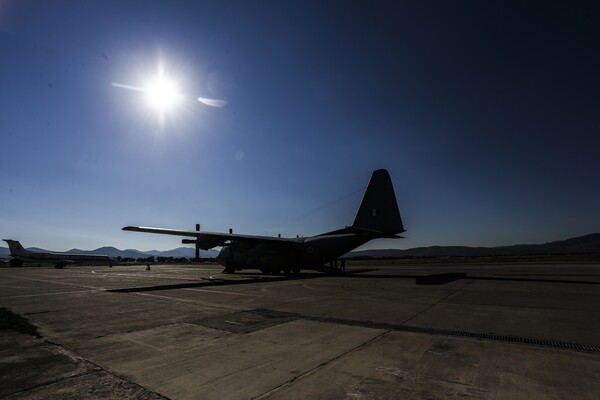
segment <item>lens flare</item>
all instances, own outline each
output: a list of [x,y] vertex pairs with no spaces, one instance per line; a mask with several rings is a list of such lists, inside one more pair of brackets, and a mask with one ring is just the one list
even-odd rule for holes
[[138,92],[141,106],[154,117],[156,117],[161,126],[169,122],[182,118],[181,111],[189,113],[195,101],[207,106],[218,108],[224,107],[228,103],[226,100],[203,97],[199,97],[184,93],[182,88],[185,81],[180,74],[173,75],[164,65],[162,61],[158,61],[153,73],[147,74],[142,74],[138,77],[136,86],[126,83],[111,82],[113,87],[130,91]]

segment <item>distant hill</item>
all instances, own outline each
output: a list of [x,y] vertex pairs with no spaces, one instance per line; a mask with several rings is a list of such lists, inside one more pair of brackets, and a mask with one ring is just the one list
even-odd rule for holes
[[[376,258],[439,257],[468,257],[528,255],[581,254],[600,254],[600,233],[587,235],[560,241],[556,241],[543,244],[521,244],[510,246],[488,247],[446,246],[440,246],[420,247],[403,250],[393,249],[356,251],[348,253],[345,257],[350,258],[359,258],[363,257]],[[166,251],[151,250],[146,252],[133,249],[120,250],[113,247],[102,247],[95,250],[70,249],[68,253],[89,254],[101,254],[113,257],[132,258],[142,258],[150,256],[161,257],[173,257],[178,258],[182,257],[193,258],[196,250],[192,247],[181,247]],[[207,258],[216,257],[219,251],[213,250],[201,251],[201,257]],[[7,247],[0,247],[0,258],[9,258],[10,253]],[[49,251],[43,249],[35,248],[27,248],[33,251]]]
[[[65,253],[85,254],[107,255],[114,258],[118,257],[125,258],[143,258],[151,256],[160,257],[173,257],[178,258],[182,257],[193,258],[195,257],[195,249],[188,247],[181,247],[166,251],[150,250],[152,251],[141,251],[133,249],[120,250],[114,247],[103,247],[93,250],[70,249]],[[199,255],[204,258],[215,258],[219,251],[214,250],[204,251],[202,250]],[[8,247],[0,247],[0,258],[10,258],[10,253]],[[34,247],[29,247],[28,250],[39,252],[48,252],[49,250],[42,249]]]
[[440,246],[420,247],[403,250],[394,249],[374,250],[367,250],[351,252],[346,255],[347,258],[359,258],[363,257],[376,258],[397,258],[420,257],[472,257],[491,256],[536,255],[575,254],[587,254],[600,253],[600,233],[597,233],[560,241],[556,241],[543,244],[521,244],[510,246],[488,247],[446,246]]

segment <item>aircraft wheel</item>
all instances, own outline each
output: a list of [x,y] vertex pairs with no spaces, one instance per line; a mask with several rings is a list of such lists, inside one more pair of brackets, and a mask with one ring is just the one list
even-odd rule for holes
[[287,267],[283,269],[285,275],[290,275],[292,271],[291,268]]
[[234,267],[228,262],[226,263],[225,272],[228,274],[233,274],[235,271],[235,267]]

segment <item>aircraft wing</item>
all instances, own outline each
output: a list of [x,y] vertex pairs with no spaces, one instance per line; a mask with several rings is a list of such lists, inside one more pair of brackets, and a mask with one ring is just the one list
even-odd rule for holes
[[273,244],[278,243],[283,244],[297,241],[302,239],[283,238],[251,235],[244,235],[229,233],[224,233],[206,232],[191,230],[180,230],[154,227],[132,226],[126,226],[121,230],[171,235],[196,238],[200,248],[206,250],[219,246],[223,246],[228,242],[235,242],[238,244],[254,245],[262,243],[269,243]]

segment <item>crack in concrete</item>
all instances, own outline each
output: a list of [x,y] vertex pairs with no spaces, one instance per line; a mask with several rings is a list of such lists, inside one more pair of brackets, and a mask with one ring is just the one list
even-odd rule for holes
[[38,388],[47,386],[61,382],[70,380],[88,375],[91,375],[100,371],[119,379],[124,382],[144,391],[161,399],[168,400],[170,399],[162,395],[136,383],[127,378],[109,370],[86,358],[81,356],[74,352],[65,348],[59,344],[46,339],[42,339],[45,344],[55,347],[58,352],[67,356],[77,363],[87,363],[93,366],[93,370],[71,376],[58,379],[31,387],[21,391],[11,394],[11,396],[19,393],[23,393]]

